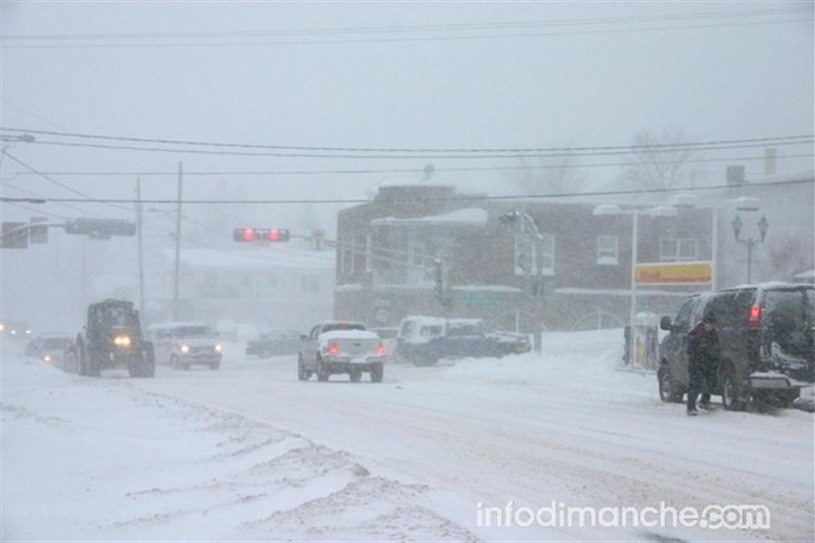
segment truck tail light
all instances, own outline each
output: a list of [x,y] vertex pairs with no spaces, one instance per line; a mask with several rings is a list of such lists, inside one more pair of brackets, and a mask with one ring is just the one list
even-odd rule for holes
[[335,357],[339,355],[339,347],[337,343],[333,342],[328,344],[328,354],[333,357]]
[[377,346],[377,353],[380,358],[382,358],[386,356],[386,351],[385,346],[381,343],[380,342]]
[[759,328],[761,321],[761,314],[762,312],[760,306],[754,305],[749,310],[748,326],[751,328]]

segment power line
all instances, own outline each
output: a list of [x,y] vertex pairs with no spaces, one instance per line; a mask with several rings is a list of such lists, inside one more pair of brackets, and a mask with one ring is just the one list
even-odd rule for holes
[[[66,199],[65,202],[93,202],[94,198],[87,194],[76,190],[56,180],[51,177],[40,172],[34,168],[13,156],[4,149],[0,149],[1,153],[27,169],[31,172],[36,174],[63,189],[71,193],[86,198],[82,200],[73,199],[75,200]],[[129,210],[120,206],[111,204],[111,207]],[[59,200],[51,200],[50,201],[56,202]],[[4,198],[3,201],[8,200]]]
[[[626,154],[637,151],[636,149],[615,151],[581,152],[567,152],[555,153],[542,151],[536,152],[511,154],[415,155],[374,155],[264,152],[219,151],[200,149],[180,149],[153,147],[140,147],[117,145],[87,144],[38,140],[29,144],[36,144],[80,148],[92,148],[97,149],[201,155],[267,157],[337,159],[369,159],[410,160],[421,159],[425,160],[500,159],[581,157],[604,156],[610,156]],[[810,144],[810,141],[800,141],[778,142],[767,141],[763,143],[746,144],[725,146],[706,146],[677,148],[668,150],[680,150],[697,152],[767,147],[768,143],[776,146]]]
[[[199,43],[156,43],[124,44],[99,43],[81,44],[68,44],[62,43],[50,44],[4,45],[4,49],[111,49],[134,48],[175,48],[252,46],[259,47],[294,45],[392,43],[470,41],[476,40],[581,35],[703,29],[797,23],[809,21],[813,18],[800,18],[772,20],[702,24],[686,24],[632,28],[615,28],[584,30],[511,33],[434,36],[397,37],[324,39],[252,42],[247,41]],[[112,39],[110,38],[94,38],[85,36],[86,40]],[[789,13],[809,14],[809,12],[801,10]],[[56,41],[60,39],[58,34],[50,38]],[[24,39],[19,36],[11,36],[12,39]],[[471,32],[476,29],[470,29],[463,32]],[[621,24],[613,21],[609,24]]]
[[[184,176],[247,176],[270,175],[350,175],[373,174],[425,174],[424,168],[392,168],[390,169],[353,169],[331,170],[256,170],[214,171],[184,171]],[[520,166],[516,165],[473,167],[442,167],[434,168],[434,172],[465,172],[488,171],[521,170],[537,170],[603,167],[619,167],[640,165],[640,162],[612,162],[608,163],[574,163],[567,166],[541,164]],[[178,171],[146,171],[54,171],[42,172],[48,175],[92,177],[100,176],[104,177],[127,176],[159,177],[170,176],[177,177]],[[680,161],[660,161],[664,164],[711,163],[750,161],[762,161],[767,159],[762,156],[741,156],[739,157],[696,159],[691,159]],[[782,158],[814,158],[815,154],[787,154]],[[29,172],[16,172],[13,177],[19,176],[36,175]],[[6,184],[6,179],[1,181]]]
[[[620,145],[556,147],[479,148],[393,148],[333,146],[309,146],[254,144],[149,138],[142,138],[81,133],[34,130],[0,126],[0,130],[18,133],[74,138],[135,143],[240,149],[257,149],[281,151],[303,151],[340,153],[344,152],[359,153],[449,153],[476,154],[539,153],[567,153],[571,156],[589,154],[609,154],[606,152],[624,152],[658,150],[706,150],[698,148],[719,148],[730,149],[736,146],[751,147],[755,144],[766,145],[791,145],[815,142],[815,134],[805,134],[757,138],[751,138],[639,145]],[[63,142],[44,141],[38,139],[30,143],[77,145]],[[141,150],[156,150],[141,148],[131,148]]]
[[[25,201],[29,203],[36,203],[43,204],[47,201],[39,194],[4,181],[2,185],[24,193],[29,195],[32,197],[21,201]],[[68,204],[60,204],[62,207],[87,214],[98,215],[97,213],[90,212],[75,206]]]
[[[589,197],[612,196],[698,192],[727,189],[733,189],[731,185],[715,185],[704,187],[687,187],[644,189],[635,189],[620,191],[593,191],[580,193],[532,194],[490,196],[482,195],[460,195],[437,199],[437,201],[502,201],[533,199],[553,199],[575,197]],[[210,200],[192,199],[182,200],[183,204],[220,205],[271,204],[280,205],[303,204],[353,204],[370,203],[370,199],[358,198],[354,199],[283,199],[279,200],[263,199],[241,200]],[[143,204],[176,204],[179,200],[171,199],[121,199],[117,198],[103,199],[45,198],[45,202],[74,202],[112,204],[112,203]],[[748,184],[750,188],[761,187],[778,187],[814,183],[812,178],[772,182],[756,182]],[[389,201],[403,202],[401,203],[425,201],[420,198],[394,198]],[[5,197],[0,197],[0,202],[12,202],[25,200]]]
[[465,23],[386,26],[338,27],[322,27],[283,29],[273,29],[258,31],[182,32],[121,33],[25,35],[5,35],[0,37],[1,41],[27,41],[60,40],[71,41],[87,39],[105,40],[175,38],[189,39],[214,38],[284,36],[322,34],[343,34],[427,32],[474,30],[505,28],[518,28],[606,24],[637,23],[668,20],[745,17],[807,13],[811,11],[805,7],[779,9],[759,9],[713,12],[693,12],[662,15],[591,18],[573,18],[538,21],[501,21],[485,23]]

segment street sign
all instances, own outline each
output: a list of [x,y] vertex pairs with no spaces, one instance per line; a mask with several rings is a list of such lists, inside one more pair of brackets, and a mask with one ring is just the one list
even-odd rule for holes
[[673,285],[710,283],[712,279],[712,262],[674,262],[672,263],[652,263],[638,264],[635,269],[635,279],[637,285]]
[[23,222],[2,222],[2,237],[0,237],[0,248],[7,249],[26,249],[28,246],[28,232],[29,228],[27,223]]
[[102,219],[82,218],[66,219],[65,228],[65,233],[75,235],[87,235],[95,239],[107,239],[113,236],[134,236],[136,232],[136,226],[134,222],[129,221],[122,219]]

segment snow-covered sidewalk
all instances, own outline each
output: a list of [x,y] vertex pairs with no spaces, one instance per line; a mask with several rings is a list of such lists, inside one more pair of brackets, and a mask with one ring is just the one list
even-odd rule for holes
[[[298,382],[292,356],[265,360],[244,357],[239,347],[229,351],[221,370],[180,372],[159,366],[156,379],[131,379],[112,371],[99,380],[79,377],[5,350],[2,360],[2,541],[378,540],[501,540],[642,541],[674,536],[687,540],[813,540],[815,505],[813,415],[792,409],[766,413],[718,411],[706,417],[687,418],[682,405],[659,402],[654,375],[614,371],[621,351],[620,331],[545,335],[545,352],[497,359],[446,361],[429,368],[389,364],[383,384],[352,383],[338,376],[328,383]],[[677,509],[715,505],[760,505],[772,514],[769,528],[729,530],[681,526],[590,526],[551,522],[552,507],[652,507],[660,505]],[[523,526],[524,515],[508,517],[507,508],[539,513],[533,524]]]

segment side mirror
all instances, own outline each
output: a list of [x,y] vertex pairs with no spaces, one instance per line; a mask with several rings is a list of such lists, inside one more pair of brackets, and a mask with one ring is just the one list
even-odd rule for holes
[[300,341],[303,342],[307,340],[308,338],[308,336],[304,334],[300,334]]
[[672,323],[671,321],[671,317],[667,316],[663,316],[660,321],[660,329],[668,331],[673,331]]

